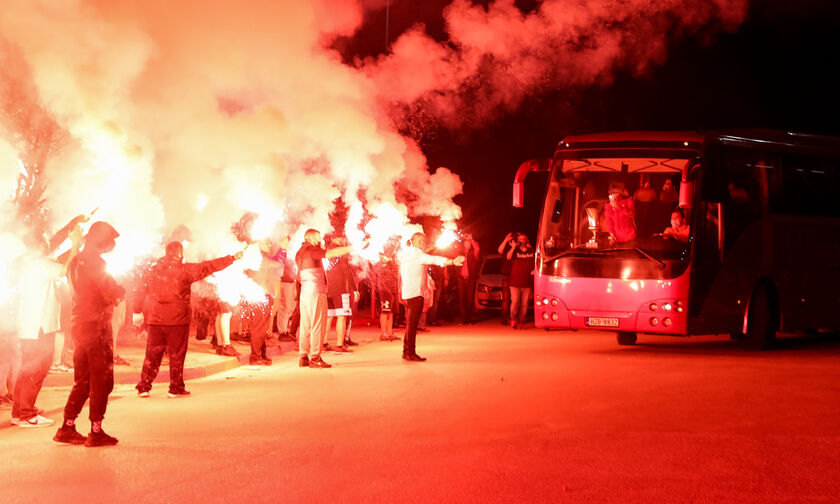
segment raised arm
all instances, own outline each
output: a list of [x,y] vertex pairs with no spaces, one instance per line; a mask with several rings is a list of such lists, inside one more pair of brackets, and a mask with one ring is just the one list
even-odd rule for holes
[[353,246],[345,246],[343,247],[338,247],[327,250],[325,256],[328,259],[336,257],[347,254],[353,250]]

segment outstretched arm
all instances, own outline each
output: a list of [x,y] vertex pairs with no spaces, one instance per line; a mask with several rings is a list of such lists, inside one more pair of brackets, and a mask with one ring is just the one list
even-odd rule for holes
[[338,247],[330,249],[326,251],[325,256],[328,259],[336,257],[347,254],[353,250],[353,246],[346,246],[342,247]]

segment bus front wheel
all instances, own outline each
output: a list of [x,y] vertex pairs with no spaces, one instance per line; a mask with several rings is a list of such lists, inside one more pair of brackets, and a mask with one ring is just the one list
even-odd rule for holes
[[635,332],[619,332],[617,335],[617,340],[619,345],[634,345],[637,340],[637,336]]
[[769,287],[760,283],[754,290],[750,300],[747,318],[747,330],[740,339],[745,348],[759,350],[768,348],[774,343],[776,334],[776,309],[775,298]]

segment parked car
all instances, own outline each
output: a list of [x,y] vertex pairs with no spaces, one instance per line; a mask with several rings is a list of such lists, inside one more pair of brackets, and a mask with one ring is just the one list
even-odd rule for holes
[[477,311],[482,310],[500,310],[502,301],[502,277],[501,270],[503,262],[501,255],[494,254],[485,256],[482,262],[476,287],[475,298],[475,308]]
[[[503,263],[503,259],[501,255],[497,254],[492,254],[484,257],[480,270],[475,293],[475,307],[476,311],[487,310],[500,311],[502,300],[502,277],[501,270]],[[533,287],[529,296],[529,312],[533,310]]]

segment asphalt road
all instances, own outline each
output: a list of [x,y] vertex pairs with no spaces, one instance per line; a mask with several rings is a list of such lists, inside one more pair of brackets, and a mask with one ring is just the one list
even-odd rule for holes
[[[103,448],[64,446],[50,441],[55,429],[0,428],[0,501],[5,503],[70,502],[227,502],[427,502],[840,502],[840,336],[783,339],[780,350],[765,352],[738,351],[724,336],[683,339],[642,336],[635,347],[619,347],[609,333],[513,331],[489,322],[470,327],[443,327],[419,336],[418,352],[430,359],[425,363],[402,363],[399,343],[369,343],[350,355],[325,355],[336,366],[330,370],[299,369],[294,355],[276,358],[274,366],[258,371],[240,369],[188,383],[192,398],[167,400],[164,386],[156,386],[150,399],[138,399],[129,386],[116,389],[103,427],[121,440],[119,446]],[[375,337],[370,330],[357,333],[359,339]],[[80,431],[87,432],[87,421],[80,421]]]

